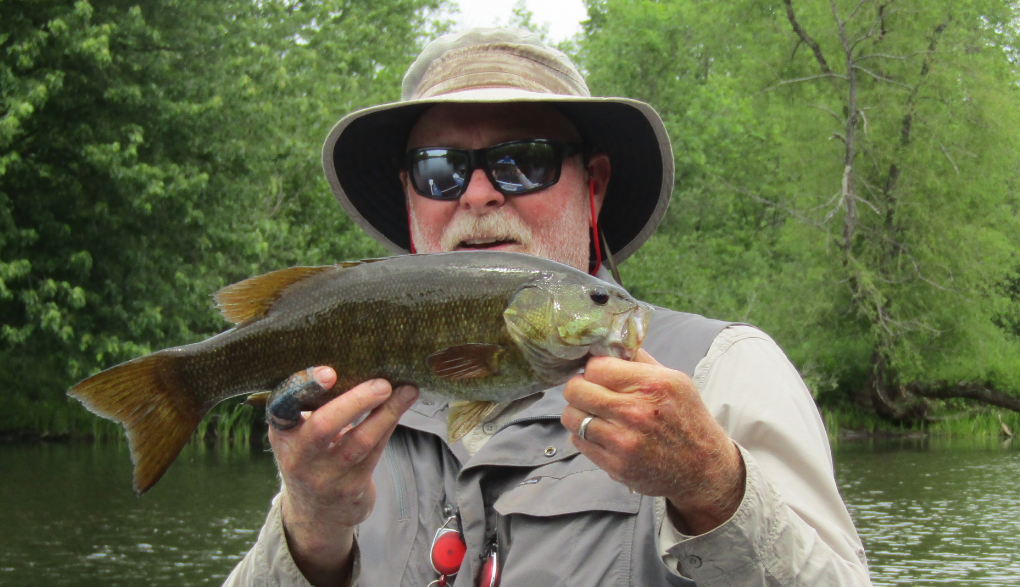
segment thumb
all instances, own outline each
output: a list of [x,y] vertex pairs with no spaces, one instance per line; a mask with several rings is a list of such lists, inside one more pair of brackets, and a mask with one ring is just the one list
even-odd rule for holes
[[646,351],[643,348],[638,350],[633,360],[635,362],[642,363],[659,366],[663,366],[659,362]]
[[330,367],[326,366],[314,367],[311,374],[315,379],[323,388],[327,390],[331,389],[337,380],[337,373]]

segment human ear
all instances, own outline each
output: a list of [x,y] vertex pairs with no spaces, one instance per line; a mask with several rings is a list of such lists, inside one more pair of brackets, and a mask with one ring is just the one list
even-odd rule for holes
[[588,174],[589,180],[593,182],[593,190],[596,215],[600,212],[608,188],[611,172],[611,167],[609,158],[606,153],[595,153],[590,158],[588,168]]

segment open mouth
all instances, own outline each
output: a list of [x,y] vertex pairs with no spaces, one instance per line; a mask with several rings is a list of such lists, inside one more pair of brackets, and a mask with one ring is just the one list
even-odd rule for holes
[[462,241],[455,247],[459,250],[489,250],[521,244],[517,241],[512,239],[501,239],[486,237],[484,238],[475,238]]

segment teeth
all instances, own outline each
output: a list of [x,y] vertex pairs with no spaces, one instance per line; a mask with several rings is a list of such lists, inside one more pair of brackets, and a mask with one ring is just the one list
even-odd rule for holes
[[486,238],[479,238],[467,239],[461,242],[465,245],[472,246],[479,245],[494,244],[504,242],[509,242],[509,239],[505,239],[488,237]]

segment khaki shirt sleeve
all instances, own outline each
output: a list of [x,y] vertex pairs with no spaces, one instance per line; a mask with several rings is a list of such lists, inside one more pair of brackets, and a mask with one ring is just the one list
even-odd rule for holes
[[732,326],[723,330],[695,371],[694,380],[706,404],[739,447],[747,472],[744,499],[731,519],[709,533],[694,537],[682,535],[665,519],[665,500],[656,510],[663,512],[658,540],[660,554],[668,566],[705,587],[717,585],[740,586],[871,585],[864,549],[836,485],[828,438],[813,399],[795,368],[775,342],[761,331],[748,326]]
[[[279,493],[273,500],[266,522],[260,532],[257,542],[225,580],[224,587],[312,587],[296,565],[289,551],[282,519],[281,495]],[[354,558],[351,587],[358,587],[360,572],[360,552],[356,533],[353,548]]]

